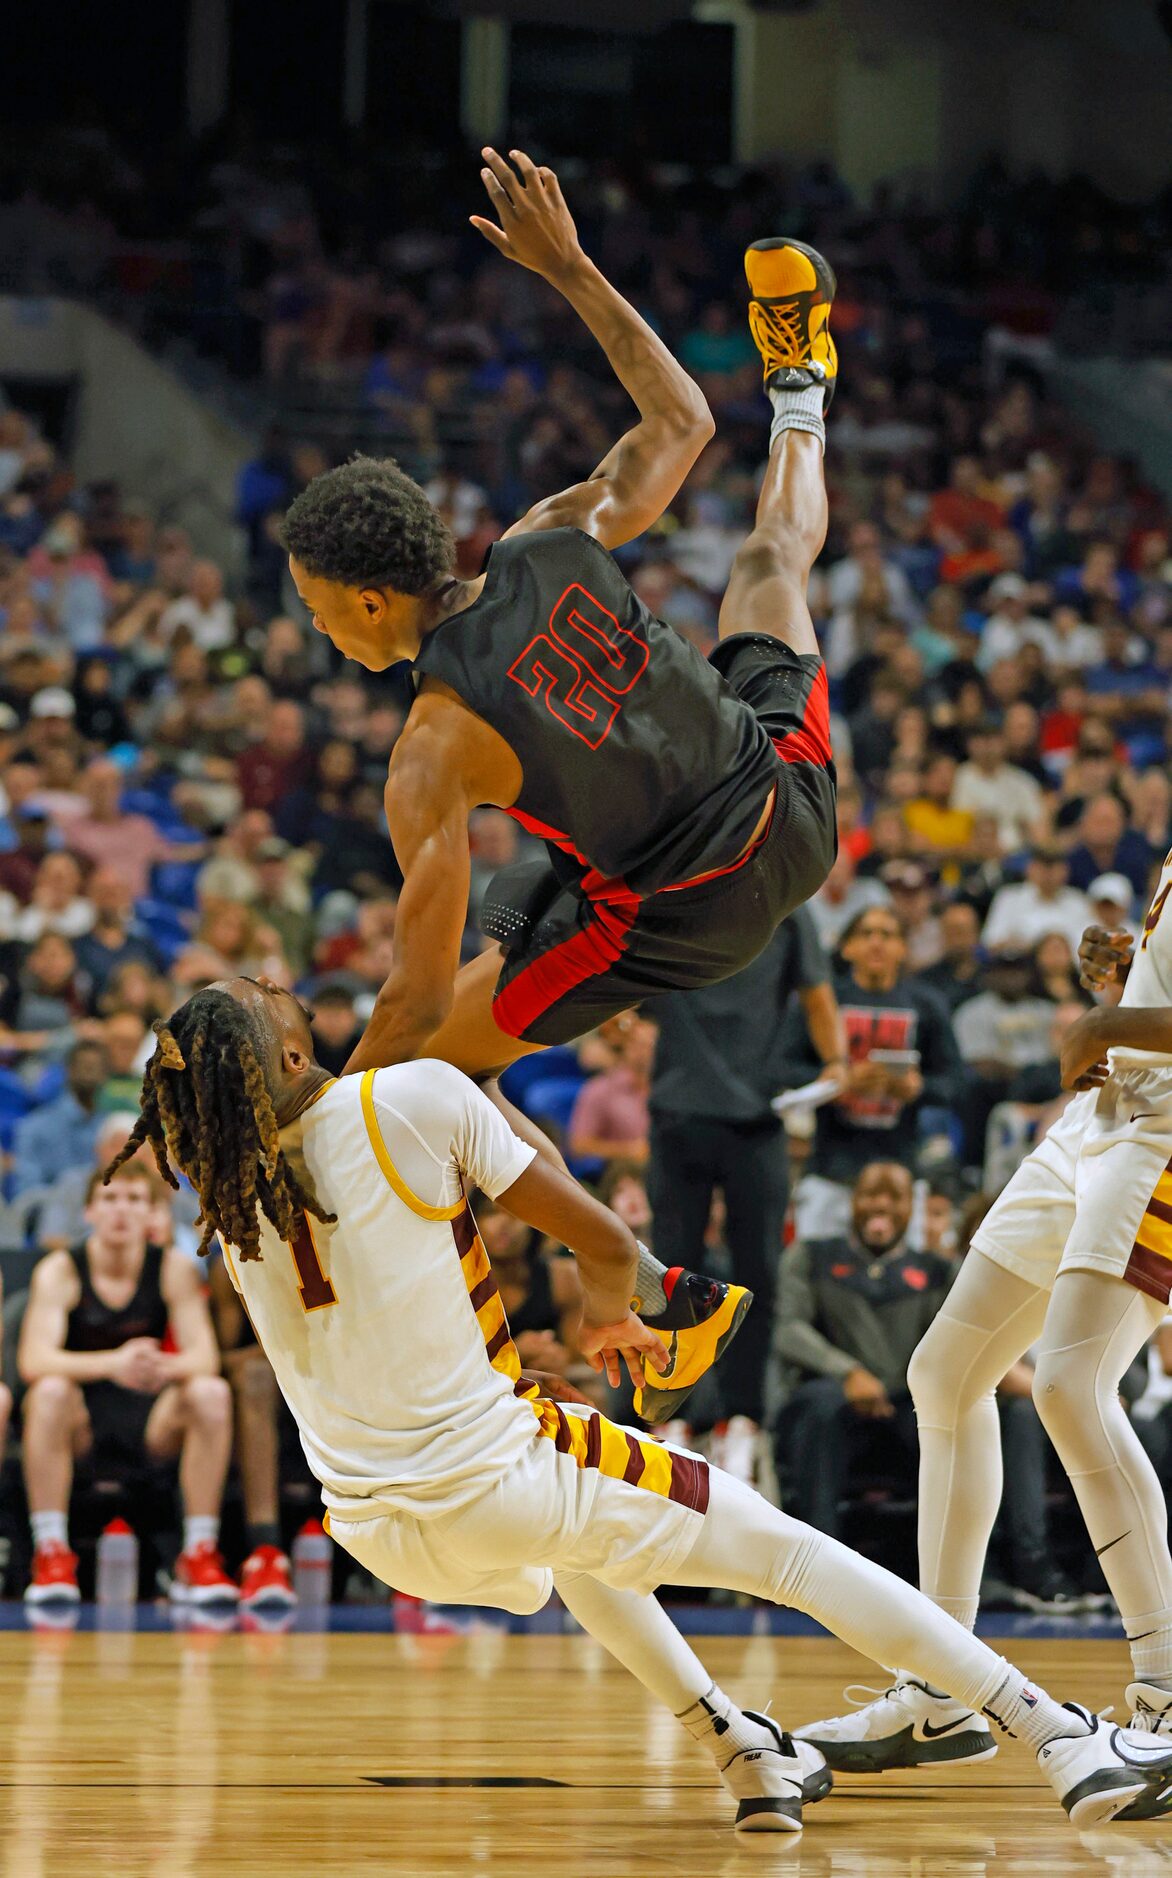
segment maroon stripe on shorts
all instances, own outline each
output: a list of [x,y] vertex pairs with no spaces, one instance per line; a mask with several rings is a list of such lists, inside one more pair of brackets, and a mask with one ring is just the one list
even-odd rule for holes
[[558,1452],[567,1453],[571,1451],[571,1432],[568,1419],[558,1405],[554,1404],[554,1410],[557,1421],[557,1431],[555,1437],[555,1447]]
[[671,1455],[671,1481],[668,1494],[668,1499],[704,1514],[707,1510],[709,1501],[709,1468],[705,1461],[674,1452]]
[[1149,1202],[1145,1210],[1145,1214],[1166,1224],[1172,1224],[1172,1206],[1154,1197]]
[[1123,1276],[1125,1281],[1146,1294],[1167,1305],[1172,1289],[1172,1260],[1152,1252],[1137,1242],[1133,1248]]
[[628,1433],[626,1437],[628,1448],[628,1462],[623,1475],[624,1482],[637,1486],[640,1482],[646,1465],[645,1457],[638,1441]]
[[584,1465],[588,1468],[598,1468],[601,1456],[601,1418],[596,1412],[588,1418],[586,1432],[586,1453]]

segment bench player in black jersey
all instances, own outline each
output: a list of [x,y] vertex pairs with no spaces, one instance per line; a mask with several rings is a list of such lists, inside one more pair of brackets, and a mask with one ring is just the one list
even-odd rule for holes
[[[386,798],[389,828],[403,874],[394,965],[349,1070],[431,1054],[481,1078],[533,1049],[568,1041],[655,992],[699,987],[730,976],[758,955],[782,919],[821,886],[837,851],[826,681],[804,593],[826,530],[823,414],[838,368],[827,326],[835,279],[823,259],[794,241],[766,240],[747,251],[751,322],[774,411],[770,455],[754,529],[737,555],[719,618],[720,643],[708,660],[640,604],[608,551],[650,527],[672,500],[714,430],[700,389],[583,253],[555,176],[514,151],[511,164],[487,149],[482,177],[500,222],[471,218],[500,253],[548,279],[585,320],[638,409],[639,419],[586,481],[538,504],[495,545],[479,580],[454,578],[452,542],[424,493],[393,464],[359,458],[316,479],[291,507],[284,527],[293,579],[319,630],[371,671],[405,658],[415,665],[418,693],[391,761]],[[489,889],[485,928],[502,946],[458,971],[470,876],[468,816],[481,803],[498,805],[548,844],[549,865],[506,870]]]

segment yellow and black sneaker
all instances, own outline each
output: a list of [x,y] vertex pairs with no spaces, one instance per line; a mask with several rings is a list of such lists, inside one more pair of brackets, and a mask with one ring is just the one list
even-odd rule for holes
[[829,315],[836,288],[835,273],[824,257],[812,248],[789,238],[768,238],[755,242],[745,251],[744,264],[751,295],[748,313],[751,334],[763,360],[765,390],[777,387],[799,390],[820,383],[825,389],[824,409],[829,409],[836,383],[838,365],[836,348],[829,332]]
[[669,1366],[665,1372],[646,1371],[644,1385],[634,1391],[635,1414],[654,1427],[678,1417],[689,1394],[732,1341],[752,1302],[753,1294],[744,1287],[723,1282],[676,1267],[665,1273],[662,1283],[668,1299],[666,1310],[654,1317],[641,1314],[643,1322],[659,1336],[669,1352]]

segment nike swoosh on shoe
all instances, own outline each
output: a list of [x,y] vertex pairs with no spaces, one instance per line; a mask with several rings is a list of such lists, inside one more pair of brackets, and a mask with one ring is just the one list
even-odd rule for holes
[[922,1731],[924,1739],[933,1739],[953,1731],[966,1725],[969,1718],[963,1716],[950,1723],[939,1727],[934,1727],[930,1722],[926,1721],[922,1724]]

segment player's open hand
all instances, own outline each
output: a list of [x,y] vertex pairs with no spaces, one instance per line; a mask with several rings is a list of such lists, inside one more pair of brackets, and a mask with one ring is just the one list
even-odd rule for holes
[[551,169],[537,166],[520,150],[510,151],[511,163],[486,146],[481,176],[500,223],[478,216],[469,217],[472,224],[501,254],[555,283],[583,259],[575,225],[562,196],[557,177]]
[[1082,1090],[1101,1086],[1110,1074],[1106,1056],[1107,1045],[1104,1033],[1104,1020],[1112,1013],[1097,1008],[1087,1012],[1072,1025],[1063,1038],[1060,1055],[1061,1084],[1065,1089]]
[[624,1319],[603,1324],[591,1323],[585,1306],[578,1343],[582,1353],[595,1371],[604,1372],[611,1387],[617,1387],[621,1380],[621,1362],[625,1363],[632,1382],[638,1388],[645,1382],[645,1368],[660,1373],[668,1367],[668,1353],[661,1339],[645,1325],[633,1311],[628,1311]]
[[1093,992],[1101,992],[1112,982],[1124,983],[1132,957],[1133,943],[1132,935],[1125,930],[1111,931],[1093,924],[1085,930],[1079,947],[1080,981],[1083,987]]

